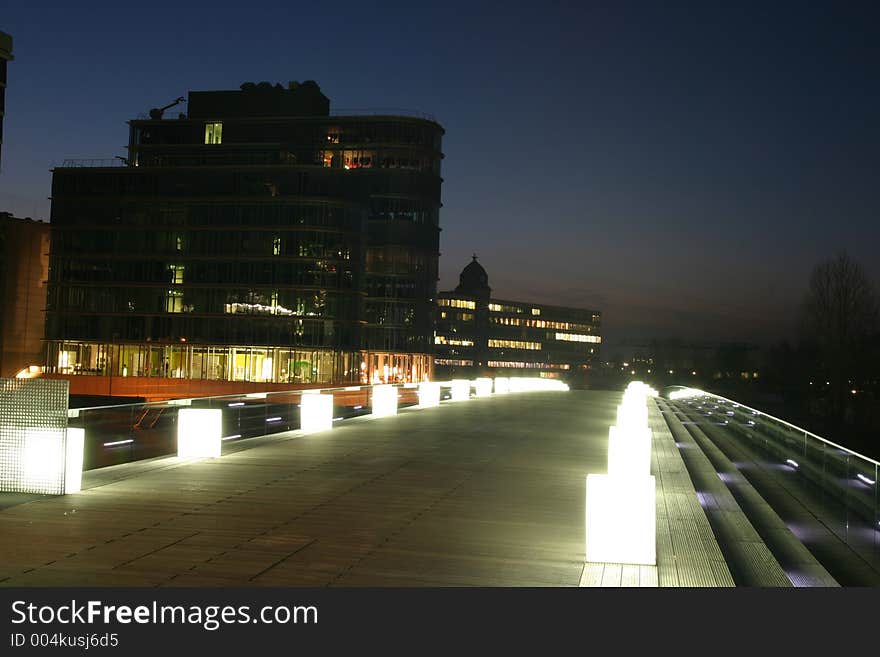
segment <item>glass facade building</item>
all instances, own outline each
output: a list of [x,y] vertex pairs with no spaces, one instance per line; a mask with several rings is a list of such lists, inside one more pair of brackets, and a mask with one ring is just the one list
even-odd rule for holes
[[288,85],[246,84],[238,91],[190,92],[187,113],[166,119],[167,107],[130,122],[129,157],[110,162],[69,161],[53,172],[50,270],[46,325],[48,373],[180,378],[305,384],[320,383],[424,380],[432,371],[432,319],[436,293],[441,179],[440,175],[442,127],[431,119],[399,115],[332,116],[327,99],[313,81]]
[[475,259],[461,272],[459,285],[454,291],[439,292],[435,337],[435,369],[437,378],[446,379],[485,376],[538,376],[564,379],[574,384],[582,381],[597,359],[601,340],[601,315],[599,311],[492,298],[487,273]]

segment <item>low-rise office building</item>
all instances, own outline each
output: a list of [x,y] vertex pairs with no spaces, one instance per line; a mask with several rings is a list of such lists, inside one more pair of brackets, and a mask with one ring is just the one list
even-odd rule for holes
[[439,292],[435,337],[435,371],[438,378],[473,378],[477,376],[538,376],[564,379],[576,383],[582,380],[597,360],[600,342],[601,315],[599,311],[545,304],[492,298],[487,273],[475,257],[461,272],[459,284],[454,291]]

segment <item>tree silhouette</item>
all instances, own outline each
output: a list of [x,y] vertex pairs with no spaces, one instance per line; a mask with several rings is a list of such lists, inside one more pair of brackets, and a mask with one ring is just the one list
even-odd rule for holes
[[833,418],[842,418],[851,379],[858,368],[859,353],[866,341],[876,329],[878,318],[878,300],[873,284],[859,263],[844,252],[819,264],[813,269],[802,309],[802,328],[806,342],[814,344],[818,351],[820,367],[830,385],[829,409]]

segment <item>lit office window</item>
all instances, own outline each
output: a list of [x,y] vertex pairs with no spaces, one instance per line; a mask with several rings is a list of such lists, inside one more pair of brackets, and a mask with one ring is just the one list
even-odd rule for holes
[[183,312],[183,290],[168,290],[166,296],[166,312],[173,313],[178,313]]
[[440,345],[467,346],[472,346],[474,345],[473,341],[460,339],[450,338],[438,334],[435,338],[435,344]]
[[222,144],[222,122],[205,123],[205,144]]
[[505,305],[494,303],[489,303],[489,310],[493,312],[500,312],[516,314],[521,314],[525,311],[521,308],[516,306]]
[[558,364],[538,362],[506,361],[497,361],[491,360],[487,362],[487,367],[498,368],[533,369],[570,370],[571,364]]
[[281,251],[281,237],[273,237],[273,255],[276,256],[280,255]]
[[476,308],[476,304],[474,301],[458,299],[438,299],[438,306],[444,306],[457,308],[461,308],[473,310]]
[[541,344],[542,343],[527,341],[496,339],[489,339],[488,344],[489,348],[510,348],[517,349],[538,350],[542,349]]
[[458,366],[473,366],[474,360],[458,359],[435,358],[434,361],[435,365]]
[[577,342],[598,343],[602,342],[600,336],[577,334],[555,333],[555,340]]
[[540,316],[541,314],[541,310],[538,308],[532,308],[531,310],[531,314],[534,316]]
[[173,284],[180,284],[184,283],[184,275],[185,265],[169,265],[170,277],[170,282]]

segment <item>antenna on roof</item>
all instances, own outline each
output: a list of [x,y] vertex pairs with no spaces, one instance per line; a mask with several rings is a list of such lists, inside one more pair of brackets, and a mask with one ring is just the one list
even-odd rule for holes
[[186,102],[185,98],[181,96],[171,103],[161,108],[154,108],[149,111],[149,115],[151,119],[156,120],[162,119],[164,111],[182,102]]

